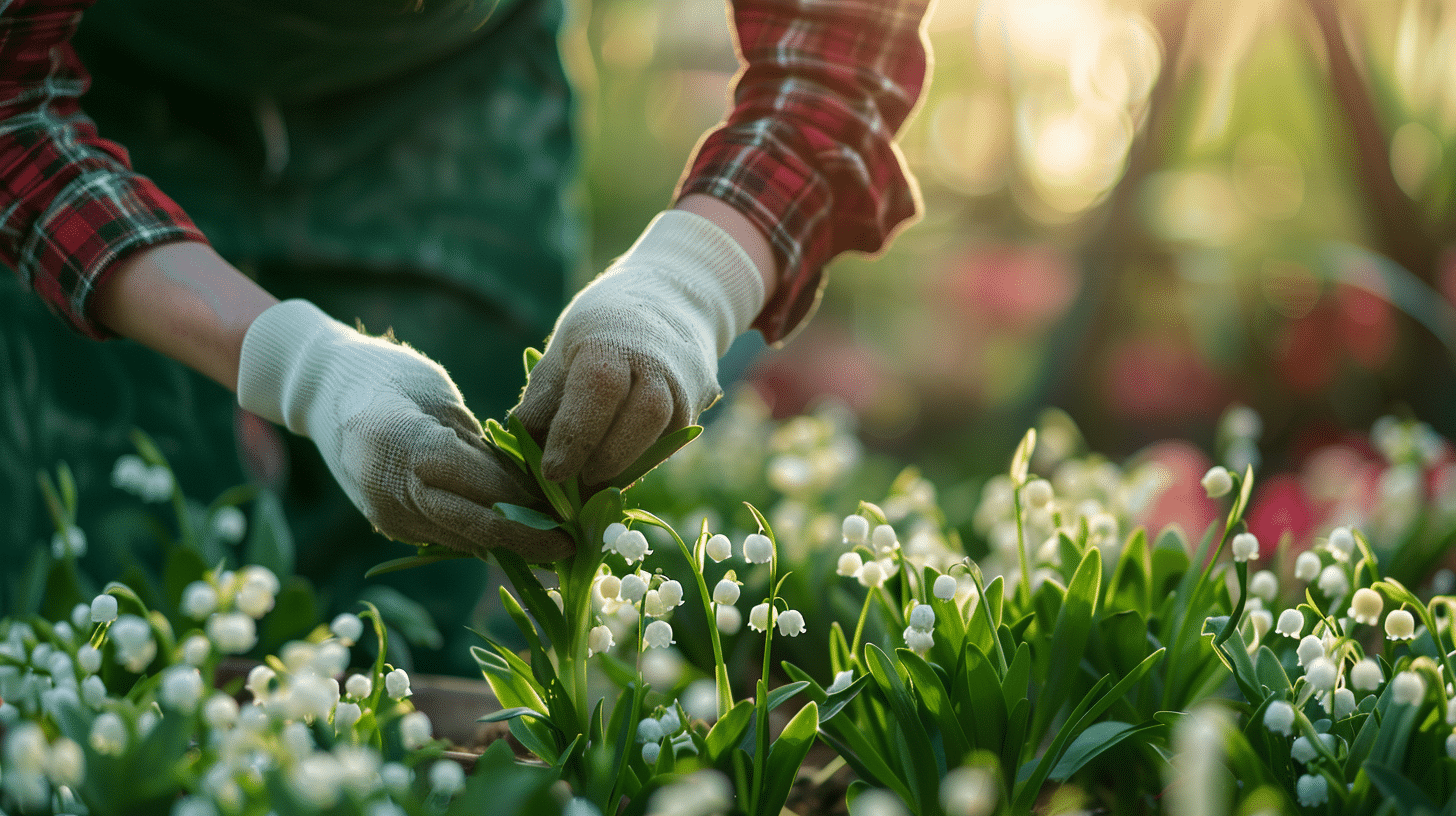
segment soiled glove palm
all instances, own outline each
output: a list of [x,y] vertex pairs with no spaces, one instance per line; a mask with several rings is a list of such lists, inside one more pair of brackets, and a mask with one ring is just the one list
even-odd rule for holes
[[313,440],[343,491],[381,533],[401,541],[438,543],[475,554],[500,545],[534,562],[551,561],[571,553],[570,539],[558,531],[540,531],[510,522],[488,508],[497,501],[537,506],[513,465],[500,461],[483,439],[481,428],[443,368],[414,349],[359,332],[331,318],[308,301],[289,300],[267,309],[249,328],[242,350],[238,388],[240,406]]
[[558,481],[578,474],[586,484],[602,484],[626,468],[663,434],[689,424],[718,398],[717,361],[734,338],[747,329],[764,304],[764,286],[754,262],[734,239],[704,217],[678,210],[660,213],[631,249],[575,297],[560,318],[515,413],[536,439],[545,439],[542,466],[546,477]]

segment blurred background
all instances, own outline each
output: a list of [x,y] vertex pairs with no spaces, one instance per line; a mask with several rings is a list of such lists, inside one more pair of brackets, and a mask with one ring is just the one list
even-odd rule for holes
[[[1252,407],[1263,422],[1256,455],[1271,469],[1288,468],[1321,445],[1367,431],[1382,414],[1420,418],[1448,437],[1456,431],[1452,365],[1456,256],[1450,253],[1456,155],[1456,6],[1441,0],[937,0],[929,24],[935,63],[927,94],[899,141],[921,187],[925,215],[878,258],[844,257],[834,263],[818,315],[781,350],[740,349],[742,387],[753,388],[776,416],[795,415],[829,398],[850,409],[866,444],[948,480],[1000,470],[1019,436],[1050,406],[1067,412],[1091,448],[1117,460],[1162,439],[1180,438],[1213,452],[1221,417],[1232,404]],[[577,23],[579,74],[586,78],[588,173],[597,269],[625,248],[648,218],[666,205],[690,147],[722,114],[735,63],[723,0],[592,0]]]

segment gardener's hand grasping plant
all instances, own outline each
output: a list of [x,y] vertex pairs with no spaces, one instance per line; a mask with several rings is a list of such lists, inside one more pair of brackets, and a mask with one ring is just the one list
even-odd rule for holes
[[773,256],[766,239],[747,219],[718,200],[696,195],[657,217],[629,251],[577,295],[559,319],[543,356],[534,369],[516,415],[544,448],[542,466],[545,477],[557,482],[577,475],[588,485],[600,485],[623,471],[662,435],[686,426],[718,398],[717,361],[735,337],[747,329],[762,308],[773,282]]
[[384,535],[412,543],[436,543],[479,555],[488,548],[505,547],[536,563],[557,560],[573,551],[569,539],[559,531],[536,530],[508,521],[489,508],[497,502],[543,506],[527,492],[519,469],[497,459],[444,369],[417,351],[381,338],[369,337],[333,319],[307,301],[293,299],[269,308],[254,320],[243,341],[238,380],[239,402],[242,407],[314,440],[330,470],[351,500]]

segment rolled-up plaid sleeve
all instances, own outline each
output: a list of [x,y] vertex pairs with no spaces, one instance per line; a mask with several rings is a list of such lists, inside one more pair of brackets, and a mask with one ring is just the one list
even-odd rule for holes
[[141,248],[178,240],[206,241],[179,206],[144,177],[132,171],[125,149],[100,137],[92,121],[82,113],[78,100],[90,80],[69,42],[83,11],[92,1],[0,0],[0,183],[0,262],[11,267],[38,295],[82,333],[101,339],[110,333],[89,316],[90,298],[121,259]]
[[928,71],[929,49],[923,26],[929,0],[733,0],[733,17],[742,68],[736,79],[730,116],[701,141],[678,189],[678,198],[695,192],[715,196],[739,210],[768,235],[780,267],[777,290],[754,323],[771,343],[783,339],[810,314],[818,300],[825,263],[847,249],[874,253],[919,212],[918,189],[893,139],[919,99]]

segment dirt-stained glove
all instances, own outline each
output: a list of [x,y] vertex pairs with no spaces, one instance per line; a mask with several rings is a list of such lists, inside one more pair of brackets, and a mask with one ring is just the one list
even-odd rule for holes
[[628,251],[575,297],[560,318],[515,412],[529,432],[544,443],[542,466],[546,477],[558,481],[577,474],[588,485],[604,483],[633,463],[658,437],[691,423],[722,394],[717,381],[717,362],[734,338],[748,328],[766,300],[763,281],[752,259],[734,239],[706,218],[679,209],[661,213]]
[[313,440],[344,492],[378,530],[389,537],[412,543],[436,543],[476,554],[501,546],[539,564],[566,556],[574,549],[564,532],[535,530],[509,521],[490,509],[495,502],[542,506],[525,488],[522,473],[497,457],[484,440],[479,422],[465,407],[460,392],[441,366],[409,347],[363,334],[332,318],[306,300],[288,300],[268,308],[252,323],[243,342],[237,396],[241,407]]

